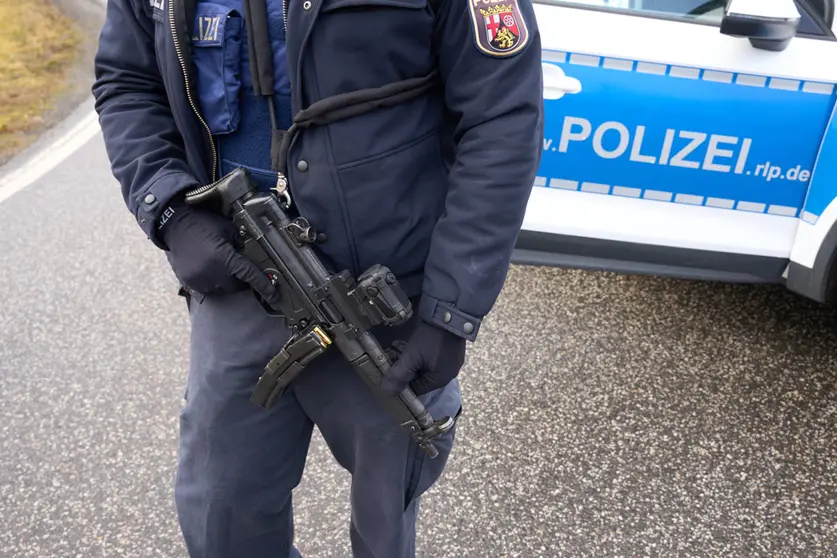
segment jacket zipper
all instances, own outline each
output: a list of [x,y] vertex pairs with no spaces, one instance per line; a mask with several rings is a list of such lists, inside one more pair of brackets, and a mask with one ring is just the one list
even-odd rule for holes
[[287,18],[288,4],[288,0],[283,0],[283,21],[285,33],[285,39],[287,43]]
[[188,203],[188,199],[204,193],[214,188],[215,187],[226,178],[232,174],[233,170],[210,183],[195,188],[186,192],[185,197]]
[[206,130],[210,143],[212,155],[212,182],[216,181],[217,155],[215,143],[210,128],[200,113],[192,97],[188,81],[188,75],[186,66],[177,34],[174,9],[175,0],[169,0],[169,21],[175,48],[179,63],[183,74],[185,87],[188,100],[194,112]]
[[[280,169],[277,169],[277,175],[276,192],[282,197],[286,203],[287,207],[290,207],[291,203],[290,195],[287,191],[288,187],[288,182]],[[282,4],[283,14],[283,22],[286,44],[287,42],[287,16],[289,0],[283,0]],[[271,96],[268,102],[272,103],[273,101]]]

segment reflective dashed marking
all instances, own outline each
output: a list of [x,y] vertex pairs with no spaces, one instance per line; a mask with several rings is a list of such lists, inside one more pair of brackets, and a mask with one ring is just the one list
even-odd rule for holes
[[804,82],[802,90],[805,92],[819,94],[832,95],[834,88],[833,84],[813,82]]
[[671,66],[669,73],[672,77],[676,77],[690,79],[700,79],[700,70],[696,68],[692,68],[675,66]]
[[643,198],[656,201],[671,201],[674,193],[655,190],[646,190],[643,195]]
[[667,70],[667,66],[663,64],[650,63],[646,62],[638,62],[636,66],[636,71],[642,73],[654,74],[661,75],[665,75]]
[[613,189],[613,195],[638,198],[641,196],[641,189],[621,186],[615,186]]
[[799,208],[780,205],[768,205],[764,203],[711,197],[682,193],[676,193],[665,191],[622,186],[613,186],[601,183],[580,181],[558,178],[536,177],[534,184],[537,187],[575,191],[587,193],[674,203],[688,205],[759,213],[785,217],[795,217],[799,214],[801,219],[810,223],[816,222],[817,217],[807,212],[800,213]]
[[570,55],[570,63],[575,64],[594,67],[599,66],[600,59],[598,56],[594,56],[581,54],[576,54],[574,53]]
[[558,51],[552,51],[544,50],[542,53],[542,58],[544,61],[548,61],[561,63],[565,63],[567,58],[567,53]]
[[804,210],[800,218],[804,221],[810,224],[816,224],[817,220],[818,220],[818,216]]
[[764,87],[767,82],[767,78],[760,76],[748,75],[742,74],[736,75],[736,83],[742,85],[757,87]]
[[723,83],[732,83],[733,79],[733,74],[728,72],[716,71],[710,70],[706,70],[703,75],[703,79],[707,81],[711,81]]
[[778,215],[795,217],[797,213],[797,209],[792,207],[777,205],[769,205],[767,212],[771,214]]
[[793,91],[798,91],[800,86],[800,81],[796,80],[792,80],[776,78],[770,78],[769,88],[782,90]]
[[714,69],[668,65],[656,62],[638,61],[613,57],[603,57],[595,55],[557,51],[544,50],[542,54],[542,60],[562,63],[567,62],[572,64],[616,70],[627,71],[686,79],[697,79],[719,83],[733,84],[751,87],[768,87],[773,89],[830,95],[834,92],[834,84],[818,82],[806,82],[798,80],[738,73]]
[[581,187],[581,191],[594,193],[607,194],[610,192],[610,186],[605,184],[587,182],[583,182]]
[[573,181],[561,179],[554,179],[554,178],[550,180],[550,187],[555,188],[571,190],[577,190],[578,186],[578,181]]
[[735,201],[730,199],[716,198],[711,197],[707,199],[706,204],[707,206],[728,209],[732,209],[735,205]]
[[766,204],[762,203],[753,202],[739,201],[737,204],[736,209],[744,211],[756,212],[763,213],[765,212]]
[[695,205],[702,205],[704,198],[703,196],[700,196],[688,194],[677,194],[675,197],[675,202],[680,203]]
[[609,58],[605,58],[602,64],[604,68],[620,70],[627,71],[632,71],[634,66],[633,62],[629,60],[617,59]]

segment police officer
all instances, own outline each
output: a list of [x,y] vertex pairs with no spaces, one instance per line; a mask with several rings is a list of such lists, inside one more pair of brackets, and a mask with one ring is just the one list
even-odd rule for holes
[[[355,277],[375,263],[389,266],[414,302],[415,315],[407,325],[375,331],[384,347],[399,338],[407,347],[387,376],[383,388],[394,394],[411,385],[434,418],[461,412],[458,376],[468,341],[473,341],[501,289],[540,159],[543,129],[541,43],[531,0],[109,0],[96,59],[93,91],[108,155],[126,204],[149,241],[163,251],[187,298],[191,322],[190,363],[180,423],[180,449],[175,490],[178,517],[189,555],[194,558],[280,558],[301,556],[294,545],[292,494],[302,475],[313,427],[317,426],[337,462],[351,474],[351,542],[354,558],[405,558],[415,556],[415,529],[419,498],[440,478],[452,447],[455,428],[436,441],[441,455],[430,460],[391,418],[336,350],[317,357],[268,412],[248,401],[263,368],[290,336],[284,321],[264,312],[253,291],[270,300],[278,296],[266,276],[236,251],[231,223],[206,208],[184,204],[183,193],[243,166],[261,189],[276,188],[286,179],[292,207],[323,234],[315,248],[332,272],[348,269]],[[343,107],[354,95],[365,108],[304,119],[313,107]]]

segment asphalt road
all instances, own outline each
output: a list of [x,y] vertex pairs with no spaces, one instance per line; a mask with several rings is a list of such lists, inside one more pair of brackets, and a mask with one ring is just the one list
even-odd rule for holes
[[[419,536],[420,557],[816,557],[837,555],[837,318],[775,287],[734,286],[561,270],[514,267],[496,308],[471,351],[462,377],[466,411],[448,471],[424,500]],[[186,365],[188,318],[164,259],[142,236],[109,173],[102,141],[98,136],[38,183],[0,204],[0,476],[0,556],[14,558],[185,557],[173,508],[172,483],[176,457],[177,421]],[[303,482],[295,495],[299,545],[305,557],[348,557],[348,478],[316,436]]]

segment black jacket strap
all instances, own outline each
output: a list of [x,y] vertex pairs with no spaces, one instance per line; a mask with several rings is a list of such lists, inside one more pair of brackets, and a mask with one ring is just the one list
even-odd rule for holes
[[287,156],[291,142],[299,130],[315,125],[323,125],[360,115],[378,108],[390,106],[415,98],[429,90],[437,83],[438,71],[434,69],[425,76],[393,82],[377,88],[368,88],[332,96],[319,100],[297,114],[290,129],[283,135],[280,149],[275,154],[272,149],[274,169],[286,173]]
[[268,29],[267,9],[265,0],[243,0],[244,17],[245,21],[250,62],[250,71],[255,94],[262,96],[272,96],[274,92],[274,73],[272,51]]

